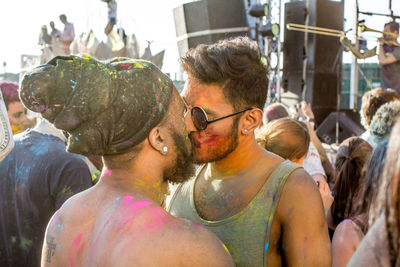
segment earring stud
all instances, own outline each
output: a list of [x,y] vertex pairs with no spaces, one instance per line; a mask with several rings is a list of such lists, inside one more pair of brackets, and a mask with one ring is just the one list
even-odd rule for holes
[[161,153],[163,154],[161,155],[167,155],[168,151],[168,147],[166,146],[164,146]]

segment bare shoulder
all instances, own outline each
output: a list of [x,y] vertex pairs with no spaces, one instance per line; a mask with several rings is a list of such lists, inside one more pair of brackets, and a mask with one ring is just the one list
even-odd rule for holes
[[349,262],[347,266],[391,266],[390,261],[387,232],[384,215],[382,214],[372,226],[368,231],[352,257]]
[[362,237],[360,237],[357,233],[356,227],[352,221],[348,219],[346,219],[339,224],[335,230],[332,242],[332,246],[333,266],[343,266],[348,262],[360,243]]
[[276,213],[276,222],[274,218],[275,229],[281,229],[281,233],[279,237],[282,238],[282,246],[286,249],[281,253],[284,253],[287,265],[310,266],[331,266],[331,248],[328,231],[322,200],[316,184],[308,173],[301,169],[296,169],[290,174],[282,191],[279,201]]
[[277,218],[283,223],[288,222],[292,224],[296,221],[299,223],[303,220],[307,220],[311,224],[310,218],[315,224],[315,220],[318,220],[318,225],[323,222],[326,222],[324,214],[324,210],[322,200],[316,184],[312,178],[304,169],[300,168],[293,171],[289,176],[283,188],[277,209]]
[[185,263],[182,265],[195,266],[234,266],[233,261],[226,247],[217,237],[217,236],[200,224],[181,219],[174,218],[167,230],[171,236],[171,240],[174,240],[177,247],[170,251],[170,259],[176,259],[176,257],[181,257],[180,262]]
[[303,169],[295,169],[289,176],[283,189],[281,198],[286,199],[293,200],[294,197],[300,203],[304,201],[306,202],[315,201],[316,199],[320,199],[318,188],[316,184],[310,175]]
[[[133,261],[140,266],[234,266],[233,261],[231,257],[224,246],[213,233],[208,230],[201,225],[174,217],[165,212],[162,217],[162,226],[154,231],[148,232],[144,238],[138,238],[134,244],[129,245],[129,250],[133,253],[126,253],[127,244],[123,241],[113,249],[113,258],[118,261],[120,266],[130,266]],[[136,251],[141,253],[134,253]]]
[[82,216],[88,212],[83,212],[89,210],[86,208],[91,206],[88,202],[89,197],[88,196],[92,190],[92,188],[88,188],[90,189],[85,190],[74,195],[65,201],[58,211],[57,212],[57,216],[53,216],[52,220],[54,219],[61,220],[61,218],[64,222],[66,220],[69,222],[73,222],[77,220],[83,220]]
[[341,222],[336,228],[334,234],[332,243],[334,244],[343,245],[347,246],[356,244],[357,244],[357,246],[361,239],[357,233],[357,230],[354,228],[357,227],[350,219],[346,219]]

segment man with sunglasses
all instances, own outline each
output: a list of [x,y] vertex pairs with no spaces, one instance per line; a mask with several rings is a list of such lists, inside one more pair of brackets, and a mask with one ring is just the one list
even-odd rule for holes
[[187,107],[185,116],[190,116],[193,124],[188,127],[194,148],[197,163],[203,164],[195,177],[177,188],[168,208],[171,214],[201,223],[215,233],[228,248],[237,266],[295,265],[310,266],[329,266],[331,262],[330,242],[321,198],[313,180],[301,167],[264,150],[255,141],[254,131],[260,124],[263,116],[262,111],[266,99],[267,87],[267,71],[261,60],[261,54],[257,43],[245,37],[237,37],[209,45],[201,45],[189,51],[182,59],[182,65],[188,76],[182,95]]

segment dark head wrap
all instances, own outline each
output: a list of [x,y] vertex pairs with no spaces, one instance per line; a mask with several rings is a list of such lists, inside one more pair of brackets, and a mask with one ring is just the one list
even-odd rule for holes
[[171,80],[154,65],[148,61],[118,58],[102,62],[88,56],[70,56],[66,57],[56,57],[44,65],[38,67],[27,73],[23,78],[20,89],[20,97],[24,105],[30,110],[40,113],[57,128],[66,131],[68,138],[67,151],[86,155],[103,155],[124,153],[140,143],[147,137],[151,129],[158,125],[167,111],[174,86]]

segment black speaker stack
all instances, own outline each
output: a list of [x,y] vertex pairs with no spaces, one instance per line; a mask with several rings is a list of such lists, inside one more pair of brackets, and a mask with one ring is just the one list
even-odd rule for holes
[[[304,100],[311,104],[313,110],[316,117],[317,124],[321,124],[324,119],[332,112],[336,111],[338,85],[341,90],[341,67],[342,57],[341,45],[338,37],[327,36],[318,34],[308,33],[308,39],[305,43],[305,33],[297,31],[289,30],[285,27],[284,35],[283,54],[283,71],[282,84],[285,92],[282,97],[282,102],[289,105],[299,101]],[[306,1],[292,1],[285,4],[285,26],[289,23],[301,24],[305,25],[308,16],[308,25],[338,30],[343,30],[343,1],[319,0],[308,0],[308,7]],[[303,78],[303,59],[307,59],[307,63],[305,69],[306,77],[305,81]]]
[[244,0],[202,0],[186,3],[177,7],[173,10],[174,16],[179,55],[182,56],[191,48],[195,47],[199,44],[211,44],[226,38],[236,36],[248,36],[249,32]]

